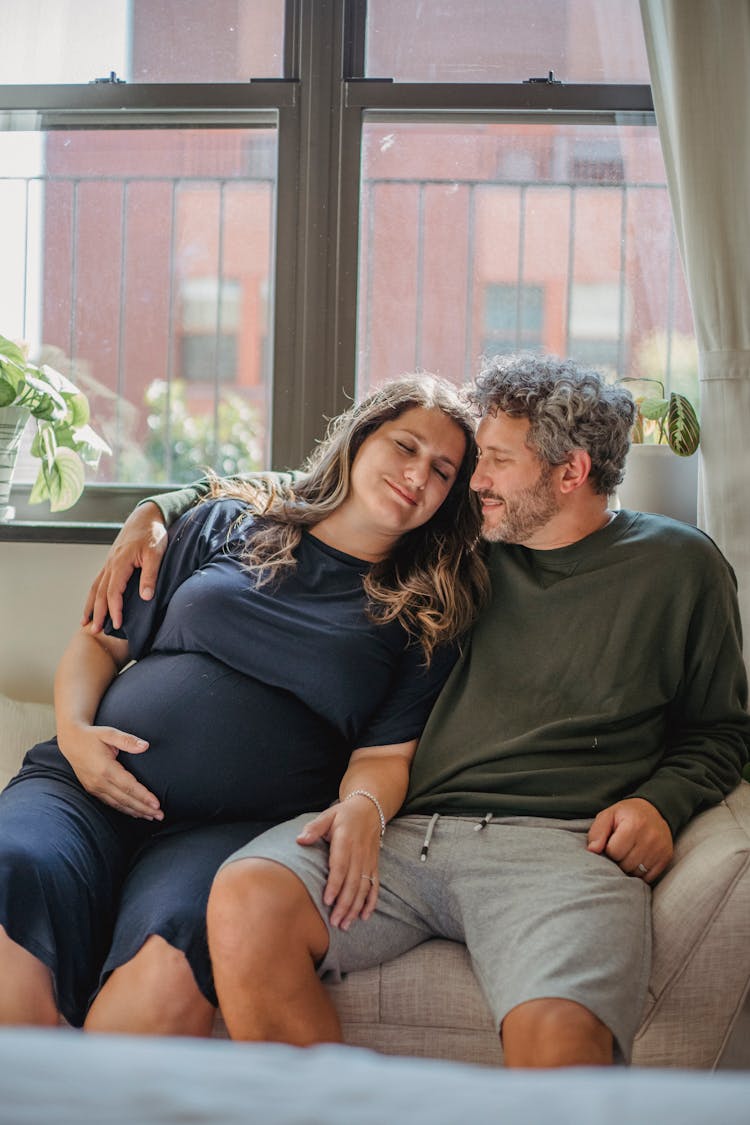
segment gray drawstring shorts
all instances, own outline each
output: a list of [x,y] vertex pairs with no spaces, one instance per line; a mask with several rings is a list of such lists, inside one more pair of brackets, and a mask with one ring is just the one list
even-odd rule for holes
[[354,922],[346,933],[328,924],[329,909],[321,902],[328,871],[328,845],[300,846],[294,839],[313,814],[307,814],[261,834],[225,862],[256,857],[277,861],[300,877],[329,928],[330,946],[319,968],[320,975],[340,974],[384,963],[433,936],[465,943],[499,1031],[505,1015],[517,1005],[534,999],[555,997],[576,1001],[595,1014],[614,1033],[616,1061],[628,1062],[645,1003],[650,969],[650,888],[640,879],[628,876],[610,859],[587,851],[586,836],[591,820],[566,821],[531,817],[488,818],[404,816],[389,823],[379,861],[380,892],[376,912],[369,920]]

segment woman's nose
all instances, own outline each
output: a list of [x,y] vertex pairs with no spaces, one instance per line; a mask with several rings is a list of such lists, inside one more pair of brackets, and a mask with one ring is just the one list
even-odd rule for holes
[[415,459],[408,464],[406,471],[407,480],[411,483],[413,487],[420,490],[425,488],[429,474],[430,468],[429,464],[421,459]]

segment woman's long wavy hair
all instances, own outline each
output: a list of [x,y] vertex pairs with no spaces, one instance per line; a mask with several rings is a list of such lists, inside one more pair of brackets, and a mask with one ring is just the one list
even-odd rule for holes
[[427,662],[437,644],[461,637],[474,622],[479,606],[486,600],[489,584],[480,538],[481,516],[478,502],[468,486],[476,458],[473,417],[454,386],[436,376],[421,374],[394,379],[330,422],[324,439],[307,461],[294,484],[282,486],[263,473],[246,481],[213,479],[211,497],[235,497],[247,503],[260,517],[241,557],[261,585],[280,578],[297,565],[294,554],[305,528],[312,528],[339,507],[349,494],[352,463],[366,438],[382,425],[417,407],[441,411],[461,428],[466,440],[466,450],[447,498],[427,523],[404,534],[389,557],[371,567],[364,580],[371,619],[385,623],[396,619],[422,645]]

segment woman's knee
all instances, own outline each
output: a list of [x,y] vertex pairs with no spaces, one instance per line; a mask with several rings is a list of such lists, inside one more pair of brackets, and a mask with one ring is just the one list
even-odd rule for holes
[[137,1032],[141,1033],[202,1035],[210,1033],[214,1011],[213,1007],[200,991],[189,963],[183,952],[157,935],[151,935],[131,960],[113,970],[93,1003],[85,1024],[87,1030]]

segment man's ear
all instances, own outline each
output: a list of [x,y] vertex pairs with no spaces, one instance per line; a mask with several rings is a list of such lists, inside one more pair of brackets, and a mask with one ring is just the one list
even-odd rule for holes
[[575,449],[570,453],[566,462],[560,468],[559,486],[562,493],[567,494],[573,493],[588,481],[591,468],[591,459],[589,453],[582,449]]

